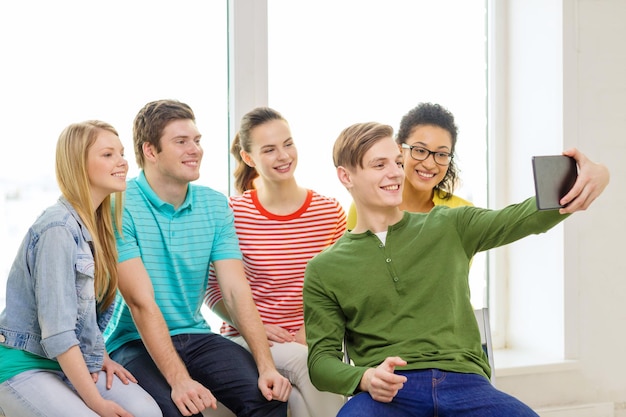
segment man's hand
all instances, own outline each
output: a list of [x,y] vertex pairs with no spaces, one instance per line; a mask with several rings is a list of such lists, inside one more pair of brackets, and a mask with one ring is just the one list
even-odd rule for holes
[[268,401],[275,400],[285,402],[288,400],[292,387],[288,379],[282,376],[279,372],[274,369],[260,373],[258,382],[258,386],[262,394]]
[[387,403],[392,401],[407,380],[405,376],[395,374],[394,371],[396,366],[404,366],[408,363],[399,357],[388,357],[382,364],[375,368],[370,368],[364,373],[359,386],[362,391],[368,392],[374,400]]
[[574,148],[563,152],[563,155],[572,157],[576,160],[579,170],[577,180],[572,188],[560,201],[561,204],[567,206],[559,210],[561,214],[573,213],[582,210],[586,210],[590,205],[602,192],[609,182],[610,175],[607,167],[593,162],[578,150]]
[[182,415],[189,416],[197,414],[209,407],[213,409],[217,409],[217,400],[210,391],[201,384],[194,380],[189,378],[172,386],[171,397],[173,401],[180,411]]

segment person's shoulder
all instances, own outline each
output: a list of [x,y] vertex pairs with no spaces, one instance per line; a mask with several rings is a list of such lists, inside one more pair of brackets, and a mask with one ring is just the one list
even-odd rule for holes
[[245,191],[243,194],[229,195],[228,199],[232,206],[233,205],[239,205],[243,204],[248,205],[252,203],[253,203],[252,193],[251,190],[247,190],[249,191]]
[[310,190],[310,191],[312,195],[312,199],[315,200],[321,201],[334,203],[338,203],[337,199],[333,197],[324,195],[314,190]]
[[228,204],[228,197],[223,193],[212,188],[208,186],[190,183],[189,186],[193,193],[194,200],[208,203],[213,204]]
[[40,230],[49,225],[53,223],[58,223],[63,221],[63,223],[69,214],[67,210],[57,205],[53,205],[46,208],[42,210],[31,225],[31,229]]
[[462,198],[456,195],[452,195],[450,199],[452,203],[451,202],[451,207],[474,206],[474,204],[470,201]]
[[311,205],[314,206],[330,207],[335,208],[343,212],[344,210],[340,203],[336,198],[324,195],[321,194],[313,190],[310,190],[311,196]]
[[71,206],[69,203],[65,202],[60,198],[56,203],[49,206],[42,210],[42,211],[38,217],[38,220],[43,219],[43,220],[47,219],[54,218],[64,217],[70,214]]
[[329,246],[323,249],[312,258],[309,262],[315,261],[318,262],[325,262],[329,258],[339,257],[344,255],[346,252],[346,250],[350,251],[350,242],[354,239],[349,232],[345,232],[339,239]]
[[134,216],[147,210],[153,194],[150,192],[142,188],[137,177],[127,180],[127,184],[122,201],[124,213],[123,222],[125,222]]
[[473,206],[473,203],[458,196],[453,194],[448,196],[447,198],[443,198],[439,196],[437,192],[434,193],[433,200],[435,206],[443,206],[451,208],[454,208],[468,206]]
[[126,183],[127,185],[127,191],[129,187],[133,189],[137,189],[139,185],[139,177],[134,177],[129,179],[128,179]]
[[32,231],[42,232],[52,227],[59,226],[79,230],[80,226],[77,219],[76,220],[77,215],[71,206],[67,201],[63,201],[63,199],[59,199],[56,203],[46,208],[40,213],[31,226]]
[[219,196],[225,198],[226,198],[225,194],[211,187],[204,185],[192,183],[191,182],[188,186],[194,190],[193,192],[198,194],[214,196]]
[[140,188],[138,183],[138,179],[139,178],[135,177],[134,178],[128,179],[126,183],[126,189],[124,192],[124,202],[130,200],[132,201],[139,193],[140,195]]

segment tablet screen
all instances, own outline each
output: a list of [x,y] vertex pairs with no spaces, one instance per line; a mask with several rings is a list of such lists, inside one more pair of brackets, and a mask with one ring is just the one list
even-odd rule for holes
[[558,209],[564,207],[558,202],[573,186],[577,177],[577,167],[576,162],[573,158],[562,155],[550,155],[548,156],[534,156],[532,159],[537,206],[539,210],[547,210]]

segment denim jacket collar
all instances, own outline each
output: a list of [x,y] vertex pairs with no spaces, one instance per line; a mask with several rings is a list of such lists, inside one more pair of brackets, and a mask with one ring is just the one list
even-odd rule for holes
[[[74,208],[67,200],[64,196],[60,196],[58,200],[68,211],[76,221],[80,227],[82,236],[83,236],[84,240],[88,242],[92,242],[93,240],[87,228],[82,220]],[[93,248],[92,251],[93,253]]]

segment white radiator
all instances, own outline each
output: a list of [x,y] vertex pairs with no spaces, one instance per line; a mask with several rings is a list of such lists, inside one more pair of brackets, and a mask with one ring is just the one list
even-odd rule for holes
[[615,407],[613,403],[595,403],[593,404],[575,405],[569,406],[551,407],[538,409],[534,410],[539,414],[540,417],[615,417]]

